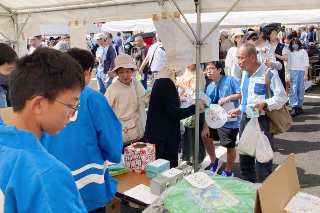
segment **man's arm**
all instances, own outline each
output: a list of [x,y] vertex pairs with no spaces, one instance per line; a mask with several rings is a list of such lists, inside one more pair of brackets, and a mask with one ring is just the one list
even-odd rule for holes
[[142,63],[139,69],[139,74],[142,74],[145,67],[148,62],[149,62],[150,58],[146,57],[145,58]]

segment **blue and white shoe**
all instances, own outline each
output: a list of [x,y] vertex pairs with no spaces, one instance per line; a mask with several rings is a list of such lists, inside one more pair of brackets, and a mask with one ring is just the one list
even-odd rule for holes
[[218,158],[216,158],[215,163],[210,163],[209,167],[210,165],[210,171],[216,173],[217,173],[221,166],[222,166],[223,162],[223,161]]
[[231,169],[231,172],[223,171],[221,175],[221,177],[234,177],[233,171]]

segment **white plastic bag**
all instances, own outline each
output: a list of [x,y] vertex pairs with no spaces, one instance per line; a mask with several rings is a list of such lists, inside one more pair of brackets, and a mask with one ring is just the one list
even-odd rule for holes
[[273,159],[274,154],[267,136],[261,131],[260,130],[259,139],[257,143],[256,154],[256,158],[258,162],[263,163],[267,163],[271,160]]
[[251,156],[255,156],[257,146],[257,142],[259,139],[259,135],[261,131],[260,126],[258,122],[258,118],[252,118],[247,124],[241,136],[237,147],[239,151],[243,153]]

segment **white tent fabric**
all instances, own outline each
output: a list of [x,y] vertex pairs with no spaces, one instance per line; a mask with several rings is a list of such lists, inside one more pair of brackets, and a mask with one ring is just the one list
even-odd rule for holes
[[107,22],[104,24],[103,24],[101,29],[104,31],[141,31],[153,26],[153,22],[151,18],[147,19],[141,19],[133,20],[117,21]]
[[[69,34],[69,29],[67,24],[52,24],[48,25],[40,25],[40,29],[41,35],[56,35]],[[87,23],[86,28],[86,32],[87,34],[92,33],[103,33],[103,30],[94,24],[92,23]]]
[[[157,0],[115,0],[111,1],[103,0],[91,0],[89,5],[86,0],[52,0],[48,1],[32,0],[14,0],[1,0],[1,4],[18,13],[18,23],[21,24],[25,21],[28,14],[27,13],[31,12],[31,17],[27,23],[50,24],[65,24],[70,21],[85,20],[89,23],[93,23],[101,21],[107,21],[128,20],[145,18],[149,18],[153,14],[159,14],[163,11],[161,7],[159,7]],[[320,0],[281,0],[283,1],[275,0],[240,0],[240,3],[232,11],[259,11],[282,10],[320,9]],[[227,0],[223,1],[219,0],[201,0],[202,8],[202,12],[226,12],[238,0]],[[194,0],[176,0],[183,13],[195,13],[195,5]],[[170,13],[178,11],[171,1],[164,0],[164,6]]]

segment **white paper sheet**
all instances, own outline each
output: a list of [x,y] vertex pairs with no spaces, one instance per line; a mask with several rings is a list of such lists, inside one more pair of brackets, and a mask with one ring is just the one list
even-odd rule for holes
[[141,80],[144,80],[145,78],[145,74],[142,74],[141,76]]
[[[227,114],[230,110],[235,109],[234,103],[232,102],[230,102],[225,104],[221,107],[226,111]],[[237,121],[237,118],[232,118],[228,116],[227,118],[227,122],[233,121]]]
[[124,194],[142,202],[146,203],[147,204],[151,204],[154,200],[158,198],[158,196],[151,193],[150,191],[150,187],[147,186],[143,184],[141,184],[131,189],[124,192]]
[[284,210],[294,213],[320,213],[320,206],[317,205],[306,201],[301,200],[295,197],[293,197],[287,205]]
[[202,172],[199,172],[192,174],[184,178],[195,187],[200,188],[204,188],[208,187],[213,184],[215,183],[208,175]]

